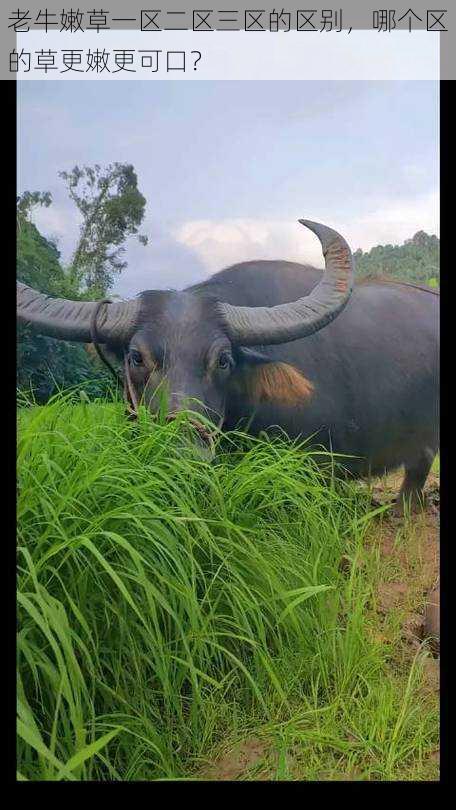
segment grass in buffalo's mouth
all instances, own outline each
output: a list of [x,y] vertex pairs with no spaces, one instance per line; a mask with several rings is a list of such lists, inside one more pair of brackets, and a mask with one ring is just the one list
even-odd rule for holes
[[[200,458],[189,439],[185,418],[172,423],[151,422],[144,413],[134,425],[125,420],[122,404],[76,404],[71,397],[58,397],[46,406],[20,409],[18,461],[18,778],[32,780],[122,780],[211,777],[211,763],[228,747],[255,735],[263,753],[247,774],[250,778],[299,779],[393,779],[436,778],[428,761],[438,737],[437,708],[420,690],[423,653],[393,674],[388,666],[388,652],[375,635],[368,606],[373,590],[364,566],[356,564],[367,554],[363,541],[371,518],[366,493],[354,484],[328,484],[308,447],[280,441],[257,440],[234,434],[221,440],[213,463]],[[349,575],[339,566],[343,554],[352,560]]]

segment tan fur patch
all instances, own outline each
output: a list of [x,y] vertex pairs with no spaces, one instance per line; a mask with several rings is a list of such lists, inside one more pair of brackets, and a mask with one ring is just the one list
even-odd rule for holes
[[[93,343],[85,343],[84,348],[89,356],[90,360],[96,364],[102,366],[102,362],[97,352]],[[116,362],[118,359],[114,353],[108,350],[105,344],[100,344],[103,353],[112,364]]]
[[250,401],[256,404],[263,402],[278,402],[289,405],[296,405],[310,399],[314,390],[313,384],[299,371],[291,365],[281,362],[267,363],[252,367],[240,375],[241,379],[236,381],[237,386],[245,391]]
[[98,356],[93,343],[87,343],[83,345],[85,349],[92,361],[96,361],[99,360]]

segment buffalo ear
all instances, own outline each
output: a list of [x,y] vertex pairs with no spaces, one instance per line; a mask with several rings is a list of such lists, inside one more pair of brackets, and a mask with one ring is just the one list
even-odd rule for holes
[[291,365],[280,361],[275,361],[263,354],[244,347],[240,347],[235,350],[236,367],[231,377],[232,390],[245,398],[253,405],[257,405],[262,402],[269,402],[294,406],[309,401],[314,391],[314,386],[298,369]]
[[234,348],[234,357],[236,362],[237,368],[241,369],[245,367],[257,366],[266,363],[271,363],[271,358],[262,353],[249,348],[239,346]]
[[121,362],[123,361],[125,351],[129,347],[121,345],[117,345],[111,344],[113,345],[106,345],[104,348],[107,355]]
[[[101,348],[105,356],[111,361],[117,361],[121,362],[123,360],[124,348],[113,344],[105,345],[107,344],[101,344]],[[93,343],[85,343],[84,347],[90,358],[97,363],[101,363],[100,359]]]

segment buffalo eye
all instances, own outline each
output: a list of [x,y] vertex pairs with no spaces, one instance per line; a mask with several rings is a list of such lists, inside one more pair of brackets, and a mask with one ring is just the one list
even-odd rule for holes
[[219,354],[218,360],[218,366],[220,369],[225,370],[231,367],[233,363],[231,355],[228,351],[224,351]]
[[136,350],[131,350],[130,353],[130,361],[133,366],[139,366],[143,364],[143,361],[142,356],[140,352]]

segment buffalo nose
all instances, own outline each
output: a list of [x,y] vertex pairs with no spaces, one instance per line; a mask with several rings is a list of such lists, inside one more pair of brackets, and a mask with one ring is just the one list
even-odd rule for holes
[[183,393],[172,393],[170,397],[168,406],[169,410],[169,417],[175,418],[179,412],[186,409],[189,406],[188,399]]
[[[198,457],[206,461],[211,461],[214,456],[214,448],[211,434],[207,428],[196,419],[190,417],[189,421],[193,428],[194,429],[196,442],[193,445],[196,449]],[[179,414],[179,413],[175,411],[167,414],[166,418],[166,422],[169,423],[175,420]]]

